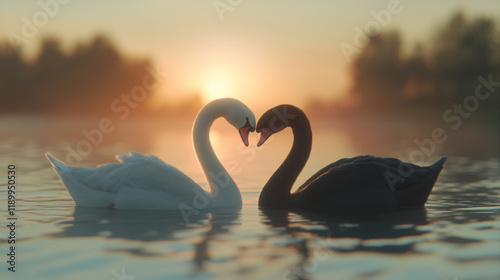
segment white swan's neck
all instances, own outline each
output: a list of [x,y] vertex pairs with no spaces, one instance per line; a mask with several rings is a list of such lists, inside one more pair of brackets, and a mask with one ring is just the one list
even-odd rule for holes
[[235,206],[241,206],[242,204],[240,191],[234,181],[216,156],[210,142],[209,135],[210,129],[214,121],[218,118],[223,116],[224,112],[224,108],[217,104],[210,104],[201,110],[197,117],[193,127],[193,141],[195,152],[201,165],[209,184],[210,188],[211,199],[216,203],[220,202],[222,205]]

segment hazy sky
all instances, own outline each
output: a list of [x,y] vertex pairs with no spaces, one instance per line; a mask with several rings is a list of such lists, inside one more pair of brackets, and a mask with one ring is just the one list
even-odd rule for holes
[[[341,96],[349,86],[348,62],[340,47],[342,43],[355,46],[356,27],[362,30],[379,15],[383,25],[380,30],[397,29],[401,31],[408,46],[415,40],[429,38],[439,25],[458,9],[464,10],[469,16],[486,15],[500,21],[500,0],[466,1],[409,1],[376,0],[368,1],[344,0],[340,1],[322,0],[249,0],[109,1],[44,0],[34,1],[0,0],[0,38],[4,40],[15,34],[27,40],[22,44],[28,53],[36,49],[41,38],[50,34],[63,38],[66,45],[71,47],[75,41],[87,40],[98,32],[106,34],[126,53],[138,57],[150,57],[172,75],[163,83],[161,94],[166,99],[201,92],[207,100],[226,95],[238,98],[250,105],[263,105],[267,107],[280,103],[300,103],[313,95],[324,98]],[[27,38],[23,32],[28,24],[34,24],[36,30]]]

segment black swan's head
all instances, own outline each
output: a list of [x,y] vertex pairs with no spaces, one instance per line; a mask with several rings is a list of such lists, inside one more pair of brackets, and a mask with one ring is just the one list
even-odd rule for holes
[[305,118],[306,122],[305,114],[298,108],[292,105],[285,104],[283,105],[279,105],[267,111],[262,115],[257,124],[256,128],[256,132],[261,134],[261,136],[257,146],[261,146],[272,134],[277,133],[281,131],[287,127],[293,127],[293,125],[297,123],[297,120]]

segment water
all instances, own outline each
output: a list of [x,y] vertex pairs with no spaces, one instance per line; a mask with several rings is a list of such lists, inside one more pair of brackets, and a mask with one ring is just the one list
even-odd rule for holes
[[[256,136],[250,138],[253,144],[247,148],[243,147],[237,133],[222,122],[216,123],[216,130],[211,136],[216,151],[241,189],[244,205],[240,212],[218,211],[191,215],[188,223],[175,211],[126,211],[122,210],[77,208],[43,155],[47,150],[63,160],[85,140],[82,129],[89,131],[98,127],[98,120],[63,120],[44,118],[18,118],[1,118],[0,146],[2,189],[0,202],[4,210],[0,240],[2,259],[0,274],[1,279],[246,279],[500,279],[500,161],[498,157],[480,156],[460,156],[460,152],[446,151],[447,143],[435,147],[435,153],[424,158],[427,165],[446,153],[450,155],[424,210],[392,213],[338,214],[288,213],[281,211],[261,212],[257,206],[258,196],[262,186],[287,154],[291,141],[289,131],[276,135],[260,148],[255,148]],[[112,162],[114,154],[132,151],[151,153],[176,166],[206,187],[205,180],[192,151],[190,136],[190,122],[152,122],[138,121],[125,124],[117,123],[114,131],[103,135],[99,145],[92,145],[88,155],[79,160],[69,157],[76,165],[91,167],[101,163]],[[350,157],[369,152],[348,133],[331,124],[314,126],[314,147],[309,161],[298,181],[302,182],[321,167],[341,157]],[[7,253],[7,190],[5,183],[9,163],[16,165],[16,273],[8,272]],[[388,156],[408,156],[416,148],[394,139],[394,144],[379,145],[375,154]],[[401,135],[403,139],[416,136]]]

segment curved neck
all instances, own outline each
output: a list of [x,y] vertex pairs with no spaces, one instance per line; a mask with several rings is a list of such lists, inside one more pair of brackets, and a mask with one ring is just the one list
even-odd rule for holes
[[223,109],[219,106],[207,106],[201,110],[197,117],[193,127],[193,143],[196,154],[210,186],[210,190],[211,198],[225,203],[238,204],[241,206],[241,195],[236,184],[221,163],[217,157],[210,142],[209,132],[214,121],[218,118],[223,116]]
[[297,116],[286,126],[291,127],[294,139],[292,147],[290,152],[284,161],[271,177],[264,187],[259,198],[259,207],[266,207],[270,206],[274,208],[278,208],[284,205],[291,197],[290,191],[293,185],[306,163],[310,154],[312,143],[312,133],[309,121],[302,111],[291,112]]

